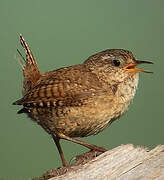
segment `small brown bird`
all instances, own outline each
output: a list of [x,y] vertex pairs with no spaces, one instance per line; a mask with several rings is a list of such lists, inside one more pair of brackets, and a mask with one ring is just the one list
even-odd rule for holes
[[20,41],[26,53],[26,57],[25,62],[21,62],[24,77],[23,88],[23,98],[13,103],[15,105],[21,105],[24,107],[17,114],[26,113],[29,117],[35,121],[52,136],[57,147],[62,161],[63,166],[67,166],[59,141],[63,139],[77,143],[93,150],[104,152],[106,151],[103,147],[99,147],[73,138],[75,137],[84,137],[96,134],[100,132],[125,113],[133,98],[138,84],[138,77],[139,72],[144,72],[149,73],[149,72],[135,67],[142,63],[152,64],[152,62],[142,61],[136,60],[132,53],[130,51],[121,49],[110,49],[103,51],[91,56],[81,64],[66,67],[44,73],[40,73],[35,59],[30,49],[21,34],[20,36]]

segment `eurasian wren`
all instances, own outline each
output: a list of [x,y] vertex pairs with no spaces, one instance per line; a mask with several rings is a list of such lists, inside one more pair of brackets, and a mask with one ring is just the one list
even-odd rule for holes
[[76,137],[84,137],[96,134],[102,131],[114,121],[124,114],[134,97],[138,82],[138,72],[149,72],[141,69],[135,68],[138,65],[144,63],[153,64],[150,62],[136,60],[132,53],[130,51],[121,49],[110,49],[103,51],[91,56],[81,64],[66,67],[43,73],[40,73],[35,59],[30,49],[21,34],[20,37],[20,41],[26,53],[26,57],[25,62],[21,62],[24,76],[23,89],[23,98],[13,103],[16,105],[23,105],[23,108],[17,113],[26,113],[29,117],[35,121],[52,136],[60,154],[61,159],[64,167],[67,164],[62,151],[59,141],[61,138],[76,143],[80,144],[92,150],[104,152],[106,151],[103,147],[99,147],[73,138]]

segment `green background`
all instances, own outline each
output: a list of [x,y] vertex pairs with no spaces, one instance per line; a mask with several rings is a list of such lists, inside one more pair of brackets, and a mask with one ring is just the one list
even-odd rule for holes
[[[141,60],[146,60],[153,61],[155,65],[145,65],[144,68],[155,72],[152,74],[141,74],[139,86],[136,96],[128,112],[110,127],[98,135],[82,139],[109,149],[124,144],[131,143],[135,145],[144,146],[151,148],[164,143],[164,120],[163,116],[164,106],[164,30],[164,1],[160,0],[124,0],[120,1],[116,0],[52,0],[43,1],[39,0],[0,0],[0,104],[0,178],[5,179],[26,179],[40,175],[48,169],[55,168],[61,165],[60,159],[53,141],[50,136],[23,114],[18,116],[16,112],[21,108],[11,103],[21,97],[22,77],[21,69],[15,58],[17,55],[16,48],[18,48],[23,52],[19,42],[19,34],[22,33],[32,50],[38,61],[38,64],[42,72],[69,65],[81,63],[89,56],[97,52],[110,48],[122,48],[131,50]],[[87,149],[75,144],[68,142],[62,141],[65,155],[68,161],[76,155],[86,151]]]

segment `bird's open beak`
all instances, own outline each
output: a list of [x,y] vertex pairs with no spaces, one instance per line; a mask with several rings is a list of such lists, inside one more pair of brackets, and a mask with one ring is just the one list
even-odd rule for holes
[[152,73],[154,72],[150,72],[139,68],[134,68],[138,65],[143,64],[154,64],[151,62],[145,61],[141,61],[137,60],[135,62],[130,64],[125,67],[125,69],[129,71],[130,72],[136,73],[139,72]]

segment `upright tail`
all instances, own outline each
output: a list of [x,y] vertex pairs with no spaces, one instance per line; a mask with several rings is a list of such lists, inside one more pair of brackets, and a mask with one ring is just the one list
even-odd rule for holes
[[[35,86],[37,82],[40,78],[41,74],[40,75],[40,70],[38,68],[35,58],[32,53],[32,52],[24,39],[22,35],[20,35],[20,42],[25,51],[26,55],[26,59],[23,58],[25,62],[20,61],[22,68],[24,77],[23,86],[23,90],[22,92],[24,96],[29,90]],[[19,51],[18,51],[21,56],[22,56]]]

